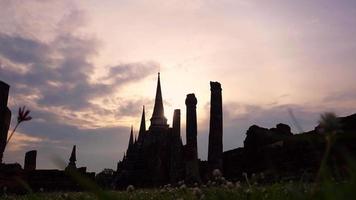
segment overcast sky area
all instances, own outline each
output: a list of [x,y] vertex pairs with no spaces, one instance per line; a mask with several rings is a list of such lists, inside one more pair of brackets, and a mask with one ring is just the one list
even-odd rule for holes
[[[31,111],[32,121],[23,123],[15,134],[4,154],[5,163],[17,162],[23,165],[25,151],[37,149],[37,167],[41,169],[59,168],[53,160],[61,159],[67,163],[73,144],[77,145],[77,166],[87,166],[89,171],[100,171],[105,168],[116,169],[116,164],[127,148],[131,124],[138,132],[142,106],[146,105],[146,124],[148,128],[152,111],[157,79],[157,72],[161,71],[161,82],[166,116],[171,125],[174,109],[179,108],[182,112],[182,135],[185,144],[185,98],[187,93],[196,93],[197,99],[199,158],[207,159],[210,98],[209,81],[220,81],[223,89],[224,135],[224,151],[243,146],[246,130],[254,124],[268,128],[274,127],[278,123],[285,123],[290,125],[294,133],[313,129],[317,125],[320,113],[328,111],[344,116],[356,113],[356,0],[265,0],[105,0],[60,0],[0,0],[0,79],[10,85],[9,107],[13,112],[11,131],[14,126],[19,106],[26,105]],[[302,130],[297,128],[288,111],[292,110]]]

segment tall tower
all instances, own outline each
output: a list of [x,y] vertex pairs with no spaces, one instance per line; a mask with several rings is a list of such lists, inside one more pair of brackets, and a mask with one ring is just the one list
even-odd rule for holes
[[223,122],[222,103],[221,84],[218,82],[210,82],[211,94],[210,120],[209,140],[208,155],[208,162],[210,170],[218,169],[222,170],[223,166],[223,161],[222,157],[223,149]]
[[153,127],[168,127],[167,120],[164,115],[164,110],[162,96],[160,80],[160,73],[158,73],[158,77],[156,93],[155,102],[152,116],[150,120],[151,121],[151,125],[150,128]]
[[186,107],[187,108],[186,115],[186,145],[185,149],[186,169],[186,180],[189,184],[190,183],[200,182],[200,178],[198,162],[197,143],[197,119],[196,110],[197,100],[194,94],[188,94],[185,101]]
[[7,106],[8,100],[9,90],[10,86],[7,84],[1,81],[0,82],[0,163],[2,163],[3,154],[6,146],[6,144],[8,133],[9,128],[11,120],[11,112]]

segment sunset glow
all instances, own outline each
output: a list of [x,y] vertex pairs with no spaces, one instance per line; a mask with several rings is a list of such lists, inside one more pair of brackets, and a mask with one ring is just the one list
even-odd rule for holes
[[292,109],[304,130],[313,129],[321,112],[332,111],[341,116],[356,113],[356,87],[355,83],[356,67],[356,2],[351,0],[334,1],[330,0],[301,1],[285,0],[260,1],[254,0],[225,0],[221,1],[207,0],[159,0],[155,1],[117,0],[100,1],[90,0],[38,1],[0,0],[0,79],[11,85],[9,106],[13,112],[12,120],[16,120],[16,109],[23,104],[32,110],[33,121],[21,127],[12,146],[4,153],[4,159],[9,162],[23,162],[23,155],[27,150],[38,149],[38,168],[55,168],[55,163],[44,163],[56,153],[69,156],[72,145],[77,144],[78,160],[94,172],[106,168],[114,168],[126,149],[131,124],[137,134],[143,105],[146,106],[146,121],[148,125],[152,112],[158,72],[160,72],[165,112],[168,123],[172,124],[173,110],[179,108],[182,113],[182,137],[185,138],[185,98],[188,93],[195,93],[198,100],[198,141],[199,157],[205,161],[207,154],[210,92],[209,81],[218,81],[222,84],[224,120],[224,150],[231,149],[242,145],[246,130],[253,124],[270,127],[280,122],[290,124],[294,133],[298,132],[287,110]]

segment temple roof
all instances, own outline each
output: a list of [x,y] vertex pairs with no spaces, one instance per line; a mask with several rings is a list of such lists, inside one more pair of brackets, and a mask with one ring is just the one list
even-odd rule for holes
[[145,108],[143,105],[143,108],[140,127],[139,131],[138,140],[140,142],[141,142],[144,136],[145,130],[146,132],[145,117]]
[[69,160],[71,161],[69,162],[75,162],[76,160],[76,145],[74,145],[72,150],[71,155]]
[[155,102],[153,112],[151,119],[151,126],[166,126],[167,124],[167,120],[164,115],[164,110],[162,96],[160,80],[160,73],[158,73],[158,77],[156,93]]

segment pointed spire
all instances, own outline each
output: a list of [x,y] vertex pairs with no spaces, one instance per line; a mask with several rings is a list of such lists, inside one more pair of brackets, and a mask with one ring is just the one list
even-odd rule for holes
[[156,93],[154,108],[152,119],[154,117],[158,117],[160,118],[164,116],[164,112],[162,96],[161,90],[160,77],[160,73],[158,73],[158,77]]
[[143,108],[140,127],[138,138],[138,141],[141,142],[142,142],[146,129],[145,120],[145,108],[143,105]]
[[133,126],[131,126],[131,129],[129,141],[129,148],[134,144],[133,133]]
[[68,167],[67,165],[66,170],[75,170],[76,168],[76,162],[75,164],[76,160],[76,145],[74,145],[72,149],[71,155],[70,157]]
[[160,73],[158,73],[158,77],[156,93],[154,108],[153,113],[151,119],[151,125],[159,125],[157,126],[163,125],[167,125],[167,120],[164,115],[164,110],[162,96],[160,80]]
[[74,145],[72,149],[71,155],[69,161],[72,162],[76,162],[76,145]]

